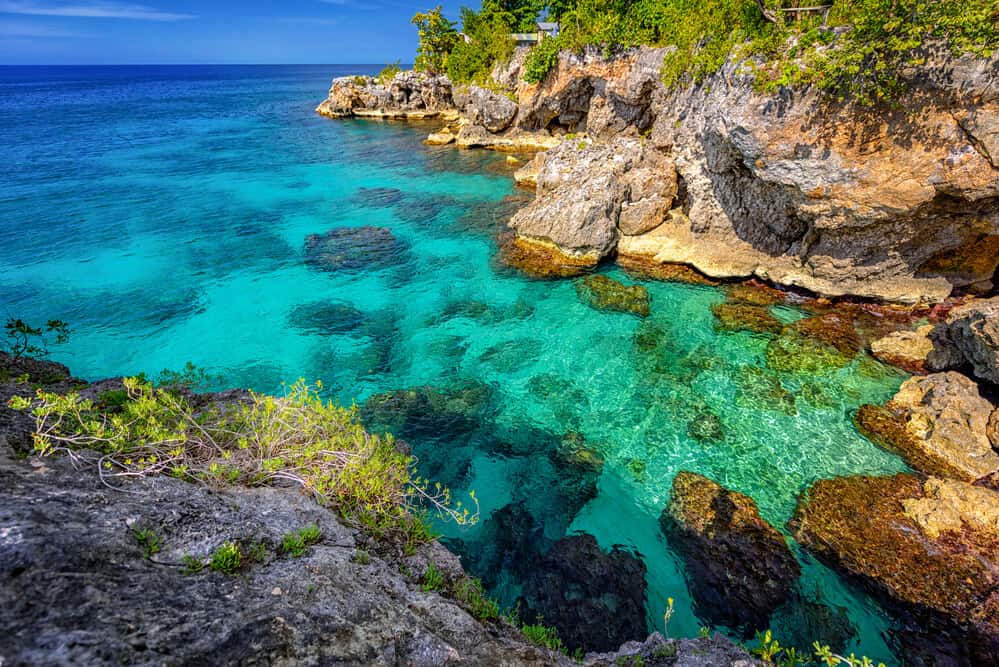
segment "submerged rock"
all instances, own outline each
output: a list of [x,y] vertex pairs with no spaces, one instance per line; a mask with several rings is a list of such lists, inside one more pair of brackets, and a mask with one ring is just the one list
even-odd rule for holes
[[849,318],[839,313],[829,313],[799,320],[783,328],[780,334],[769,343],[766,352],[767,365],[776,371],[809,374],[829,372],[847,366],[860,351],[862,343]]
[[629,286],[603,275],[592,275],[575,282],[576,290],[581,301],[596,309],[616,311],[630,313],[643,317],[649,316],[650,310],[650,304],[648,291],[644,286],[636,285]]
[[724,433],[721,419],[712,412],[706,410],[701,412],[688,423],[687,432],[688,436],[702,442],[715,442],[724,439]]
[[935,328],[931,334],[935,347],[926,363],[931,370],[944,370],[968,363],[977,377],[999,385],[999,296],[988,300],[974,301],[951,310],[945,322]]
[[987,427],[995,406],[980,395],[978,388],[972,380],[956,372],[947,372],[912,378],[906,381],[892,400],[884,407],[863,405],[854,418],[859,431],[877,444],[902,456],[913,467],[923,472],[972,482],[999,472],[999,459],[987,434]]
[[849,477],[817,481],[801,498],[791,524],[796,540],[829,565],[856,578],[898,614],[903,627],[902,637],[913,664],[983,665],[999,661],[999,611],[995,603],[999,557],[996,545],[999,541],[999,493],[953,480],[930,479],[923,482],[913,475],[898,474],[892,477]]
[[682,470],[674,479],[669,504],[660,517],[662,530],[673,546],[684,557],[688,579],[698,615],[712,623],[740,629],[747,638],[757,630],[769,627],[769,615],[790,596],[793,585],[800,574],[800,566],[780,533],[760,517],[756,503],[746,495],[726,489],[706,477]]
[[649,256],[619,253],[616,258],[616,263],[630,275],[641,280],[657,280],[677,282],[695,285],[717,285],[718,282],[706,276],[690,266],[684,264],[659,262]]
[[288,322],[294,327],[311,334],[328,335],[348,333],[357,330],[365,324],[367,318],[364,312],[345,302],[328,302],[320,301],[297,306],[288,314]]
[[499,256],[502,263],[519,270],[531,277],[545,279],[572,277],[584,274],[596,266],[599,258],[593,255],[575,255],[564,253],[552,244],[516,237],[510,237],[501,243]]
[[905,330],[892,333],[871,343],[871,351],[874,357],[883,362],[916,374],[923,374],[927,373],[926,362],[934,347],[930,334],[933,330],[933,325],[925,325],[913,331]]
[[715,327],[720,330],[727,331],[750,331],[756,333],[780,333],[785,326],[782,322],[772,315],[768,307],[739,303],[726,303],[712,304],[711,310],[716,319]]
[[488,385],[473,381],[466,381],[447,388],[425,387],[395,390],[371,396],[362,407],[360,413],[365,426],[370,430],[391,432],[399,437],[447,436],[447,434],[475,429],[488,413],[492,392]]
[[562,640],[571,651],[577,649],[600,651],[616,650],[623,642],[642,639],[647,633],[645,622],[645,567],[642,561],[617,546],[608,553],[601,549],[592,535],[580,534],[560,539],[539,561],[528,576],[524,585],[521,609],[523,618],[529,622],[538,622],[556,627]]
[[322,235],[314,234],[306,237],[305,250],[306,263],[321,270],[333,272],[343,270],[347,271],[374,270],[392,267],[405,262],[408,258],[408,245],[395,237],[390,229],[382,227],[362,226],[364,227],[342,227],[334,229]]
[[782,412],[790,416],[797,415],[796,400],[794,394],[785,388],[777,375],[770,371],[754,366],[740,366],[733,379],[737,388],[736,403],[740,406],[749,408]]

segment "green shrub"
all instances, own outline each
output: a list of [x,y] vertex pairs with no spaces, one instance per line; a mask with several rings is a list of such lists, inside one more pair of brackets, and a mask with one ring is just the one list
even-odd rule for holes
[[480,580],[469,577],[464,577],[455,584],[453,591],[454,598],[465,606],[474,617],[481,621],[498,619],[500,615],[499,605],[486,595]]
[[380,72],[377,77],[380,82],[384,85],[389,84],[396,75],[402,71],[401,65],[399,60],[397,60],[393,63],[387,64]]
[[559,53],[562,43],[561,38],[545,38],[532,48],[525,60],[523,71],[523,79],[529,83],[541,83],[557,63]]
[[182,564],[180,572],[184,575],[192,575],[201,572],[204,568],[204,563],[199,559],[193,555],[187,554],[182,557]]
[[143,550],[145,558],[149,559],[154,555],[160,552],[163,546],[161,538],[151,529],[133,529],[133,536],[136,541]]
[[[71,451],[75,457],[87,457],[100,465],[104,481],[141,475],[168,474],[187,481],[218,487],[234,484],[255,486],[296,483],[351,522],[378,537],[400,540],[408,551],[435,538],[424,517],[426,511],[464,525],[478,520],[478,502],[471,492],[469,506],[453,500],[449,490],[413,474],[413,460],[396,448],[393,437],[368,434],[359,422],[356,407],[345,408],[320,398],[318,389],[300,381],[287,388],[287,394],[280,397],[252,394],[249,401],[195,410],[182,392],[157,387],[133,377],[123,381],[129,398],[111,413],[74,392],[64,396],[39,390],[33,400],[17,398],[9,404],[16,409],[31,409],[36,421],[35,450],[42,455]],[[96,458],[82,450],[97,452]]]
[[266,561],[267,557],[267,544],[263,541],[257,541],[250,545],[247,554],[247,560],[251,562],[262,563]]
[[36,327],[18,318],[9,318],[5,321],[4,330],[5,340],[0,348],[7,352],[16,360],[24,356],[41,358],[49,355],[49,334],[54,334],[54,344],[63,344],[68,341],[71,331],[66,323],[61,320],[49,319],[44,327]]
[[441,591],[444,589],[444,575],[436,566],[432,561],[428,565],[421,578],[421,588],[424,592]]
[[459,39],[448,56],[447,71],[452,81],[459,83],[475,82],[481,85],[487,83],[493,66],[497,63],[509,59],[513,52],[514,44],[509,35],[513,30],[513,16],[502,12],[476,12],[464,6],[461,11],[463,33],[469,40]]
[[526,624],[521,626],[521,631],[530,643],[542,647],[550,649],[555,651],[564,652],[565,648],[559,636],[556,628],[542,625],[543,624]]
[[318,543],[322,536],[321,531],[317,525],[313,524],[285,534],[282,539],[280,549],[282,552],[295,558],[302,556],[306,551],[308,546]]
[[230,541],[226,541],[210,556],[209,567],[212,571],[220,572],[231,575],[236,573],[243,566],[243,555],[237,543]]

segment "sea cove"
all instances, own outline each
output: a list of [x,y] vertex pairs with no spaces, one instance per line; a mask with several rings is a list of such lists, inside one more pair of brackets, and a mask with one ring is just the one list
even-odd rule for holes
[[[644,630],[662,630],[668,597],[675,601],[669,633],[693,637],[706,625],[688,592],[681,560],[662,535],[659,522],[677,471],[695,471],[756,500],[763,518],[783,530],[801,491],[816,480],[852,474],[882,475],[907,470],[905,463],[856,432],[852,415],[862,404],[888,401],[908,375],[860,352],[844,366],[805,374],[767,364],[773,334],[723,330],[712,308],[727,301],[731,285],[703,286],[639,279],[609,265],[599,274],[648,288],[649,316],[593,308],[581,292],[580,279],[534,280],[498,261],[498,240],[510,216],[533,196],[515,185],[505,154],[422,145],[437,124],[324,119],[311,111],[332,74],[374,74],[379,67],[2,68],[0,74],[7,168],[1,176],[0,218],[8,222],[0,232],[0,303],[30,321],[57,315],[73,324],[73,338],[52,355],[87,380],[197,365],[212,374],[212,390],[239,386],[272,393],[301,377],[322,381],[329,396],[360,407],[366,427],[389,431],[410,443],[422,473],[461,492],[475,489],[482,506],[478,526],[441,525],[445,542],[505,607],[537,605],[539,561],[555,542],[577,532],[591,534],[605,551],[619,545],[644,564]],[[892,623],[876,604],[809,555],[795,549],[803,570],[791,600],[774,615],[772,627],[785,642],[840,642],[836,649],[894,662],[883,635]],[[363,231],[334,237],[335,252],[310,254],[308,238],[345,228]],[[781,325],[813,315],[790,303],[768,308]]]

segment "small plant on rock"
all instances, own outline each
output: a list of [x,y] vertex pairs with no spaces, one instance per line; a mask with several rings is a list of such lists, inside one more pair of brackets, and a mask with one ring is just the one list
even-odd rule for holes
[[440,591],[444,589],[444,574],[437,568],[435,564],[431,562],[427,567],[422,576],[421,589],[425,592],[436,591]]
[[201,572],[204,568],[204,564],[201,560],[194,556],[189,554],[187,554],[182,557],[182,563],[180,571],[182,575],[192,575]]
[[317,525],[313,524],[285,534],[282,539],[281,547],[280,548],[282,552],[294,558],[300,557],[306,553],[308,546],[318,543],[322,536],[321,531]]
[[133,536],[139,545],[143,550],[145,558],[149,559],[154,555],[160,552],[162,548],[162,539],[151,529],[133,529]]
[[464,577],[455,584],[453,592],[455,599],[466,606],[473,617],[481,621],[498,619],[500,615],[499,605],[487,596],[480,581],[470,577]]
[[565,648],[561,640],[555,627],[546,626],[540,623],[536,624],[525,624],[521,626],[521,631],[530,643],[542,647],[555,651],[564,652]]
[[209,564],[211,570],[231,575],[236,573],[242,567],[243,561],[243,556],[239,546],[234,541],[226,541],[212,554]]

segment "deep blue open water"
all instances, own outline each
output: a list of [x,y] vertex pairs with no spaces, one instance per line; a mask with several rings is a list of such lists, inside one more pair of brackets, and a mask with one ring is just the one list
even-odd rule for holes
[[[658,520],[677,470],[694,470],[755,498],[765,518],[781,528],[791,515],[797,494],[813,480],[834,475],[896,472],[905,465],[855,433],[849,413],[863,402],[882,402],[904,378],[863,355],[848,367],[812,378],[765,371],[766,337],[715,331],[709,306],[725,299],[717,288],[646,282],[652,297],[651,317],[596,311],[580,301],[572,281],[531,281],[495,262],[496,240],[510,212],[528,196],[515,190],[503,155],[421,145],[431,126],[323,119],[313,112],[335,74],[376,72],[375,66],[0,68],[0,309],[32,321],[61,317],[75,332],[52,356],[86,379],[180,368],[189,360],[218,377],[216,384],[280,392],[281,382],[318,378],[345,404],[403,388],[426,387],[405,404],[408,418],[394,421],[375,409],[364,414],[410,441],[425,471],[460,491],[477,490],[483,520],[473,528],[441,527],[451,544],[505,605],[513,605],[521,593],[524,565],[565,534],[587,531],[606,549],[622,544],[646,563],[648,629],[661,629],[667,597],[676,599],[670,634],[696,635],[705,622],[696,616],[679,560],[660,533]],[[771,624],[785,643],[824,638],[800,636],[836,625],[850,637],[843,648],[891,662],[887,617],[869,600],[803,553],[797,601],[775,615]],[[793,413],[757,396],[760,373],[777,379],[798,398]],[[709,443],[689,435],[691,421],[705,413],[717,416],[723,435]],[[508,536],[513,515],[531,540],[509,546],[499,560],[491,543]],[[306,252],[309,236],[329,251],[323,258]],[[784,306],[776,314],[791,321],[802,315]]]

